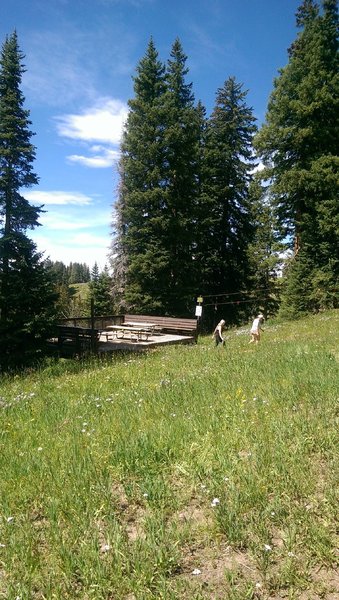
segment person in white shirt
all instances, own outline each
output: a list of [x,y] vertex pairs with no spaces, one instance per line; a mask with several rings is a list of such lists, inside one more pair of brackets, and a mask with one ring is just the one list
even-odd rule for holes
[[225,320],[221,320],[215,328],[215,329],[212,336],[214,338],[215,342],[215,346],[217,346],[221,343],[223,345],[225,345],[225,341],[222,335],[225,325]]
[[264,331],[262,327],[262,323],[264,320],[264,316],[260,313],[253,321],[250,333],[251,334],[251,338],[249,343],[258,343],[260,339],[260,331]]

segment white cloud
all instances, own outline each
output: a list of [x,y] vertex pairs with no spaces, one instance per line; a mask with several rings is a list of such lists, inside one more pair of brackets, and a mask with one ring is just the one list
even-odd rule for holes
[[55,118],[57,125],[57,130],[60,136],[78,140],[90,142],[95,141],[112,145],[119,144],[124,123],[127,117],[128,112],[127,105],[119,100],[113,99],[105,98],[98,101],[96,105],[84,111],[80,114],[68,114],[61,116]]
[[[128,113],[128,109],[127,105],[118,99],[106,98],[101,98],[92,106],[78,114],[67,114],[55,117],[57,131],[60,137],[67,138],[76,143],[81,144],[82,149],[81,153],[76,153],[66,156],[69,162],[92,168],[105,168],[110,167],[119,159],[119,145],[123,129]],[[83,153],[84,146],[87,153]],[[93,146],[89,144],[96,142]]]
[[57,212],[53,212],[49,211],[40,215],[39,220],[40,224],[51,231],[51,233],[58,231],[62,231],[68,235],[68,232],[73,232],[77,230],[92,229],[96,227],[106,227],[110,223],[111,217],[108,211],[97,211],[97,210],[87,218],[82,214],[71,214],[68,210],[68,214],[61,214]]
[[111,167],[119,158],[119,152],[116,150],[110,150],[101,146],[94,146],[91,150],[96,152],[95,155],[90,157],[76,154],[67,156],[67,158],[70,162],[93,168],[104,168]]
[[35,204],[54,205],[74,205],[81,206],[88,205],[92,203],[92,199],[88,196],[80,192],[52,191],[33,190],[29,191],[25,191],[24,196],[25,198]]

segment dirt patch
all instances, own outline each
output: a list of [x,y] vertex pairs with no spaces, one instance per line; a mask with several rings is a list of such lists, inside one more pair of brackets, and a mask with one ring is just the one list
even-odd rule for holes
[[221,600],[227,598],[231,590],[236,588],[240,591],[242,588],[245,594],[245,586],[252,581],[254,589],[260,590],[262,585],[259,573],[247,554],[234,551],[229,545],[223,543],[217,544],[188,546],[183,549],[183,557],[181,563],[181,573],[176,576],[176,583],[179,589],[180,585],[184,588],[190,589],[190,591],[184,598],[190,598],[190,593],[193,595],[193,591],[201,593],[203,597],[210,598],[214,600]]
[[[319,595],[314,594],[314,600],[316,600],[319,598],[326,598],[326,600],[339,600],[339,572],[332,570],[328,570],[324,568],[315,569],[310,573],[310,577],[314,585],[316,591]],[[305,593],[299,597],[303,600],[313,600],[313,598]]]
[[122,527],[125,531],[130,542],[134,542],[138,539],[144,539],[145,537],[144,524],[147,513],[147,509],[142,505],[133,503],[129,500],[121,483],[116,483],[112,491],[113,500],[117,509],[117,515]]

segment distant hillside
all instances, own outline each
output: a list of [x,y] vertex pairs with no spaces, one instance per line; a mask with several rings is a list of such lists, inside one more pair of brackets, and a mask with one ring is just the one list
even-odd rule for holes
[[70,284],[70,288],[76,291],[76,296],[78,296],[80,300],[84,301],[88,299],[89,295],[89,284],[88,282],[86,283]]

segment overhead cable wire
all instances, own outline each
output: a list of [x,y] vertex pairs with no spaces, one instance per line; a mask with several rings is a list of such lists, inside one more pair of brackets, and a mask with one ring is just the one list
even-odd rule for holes
[[267,292],[267,287],[262,287],[264,288],[257,288],[253,290],[249,291],[248,291],[228,292],[215,294],[201,295],[201,297],[206,298],[214,298],[222,296],[241,295],[252,294],[250,293],[266,290]]
[[236,305],[244,303],[251,303],[255,302],[262,301],[272,300],[272,297],[261,297],[253,299],[245,300],[236,300],[224,302],[210,303],[204,304],[204,307],[211,306],[217,307],[219,306],[232,304]]

